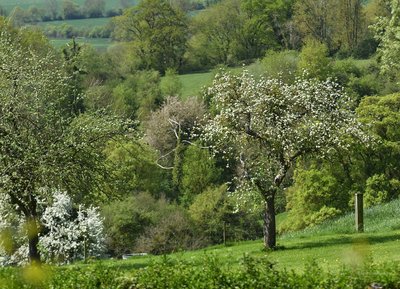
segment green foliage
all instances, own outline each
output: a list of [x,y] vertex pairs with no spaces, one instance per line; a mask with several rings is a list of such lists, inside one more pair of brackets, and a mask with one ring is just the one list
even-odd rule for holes
[[113,169],[114,183],[109,183],[110,189],[113,192],[125,196],[134,194],[145,190],[155,197],[159,197],[163,194],[168,195],[170,194],[169,171],[164,170],[156,165],[156,152],[154,151],[146,144],[138,142],[121,140],[109,143],[106,149],[107,161]]
[[212,6],[206,11],[195,16],[192,22],[192,28],[193,34],[188,43],[188,52],[185,56],[186,60],[191,68],[210,68],[218,64],[233,65],[236,61],[236,55],[238,43],[238,35],[240,27],[243,23],[239,14],[240,6],[239,1],[231,0],[227,0]]
[[115,22],[116,26],[116,36],[120,39],[128,41],[132,41],[132,52],[138,55],[142,62],[141,67],[147,69],[154,69],[163,73],[169,68],[179,70],[185,50],[186,41],[188,32],[186,15],[181,11],[174,8],[167,1],[157,0],[142,0],[136,7],[130,8],[125,10],[122,16],[117,17]]
[[[137,270],[131,277],[122,279],[123,288],[205,288],[255,288],[330,288],[365,288],[373,283],[379,284],[385,288],[396,288],[399,280],[398,273],[400,269],[397,263],[378,264],[372,263],[356,268],[345,267],[336,272],[330,272],[323,269],[313,262],[309,263],[304,272],[288,271],[284,269],[279,269],[266,258],[254,258],[244,255],[237,270],[231,269],[220,262],[216,256],[205,256],[198,264],[191,261],[178,260],[174,261],[167,259],[153,264],[146,268]],[[201,265],[201,270],[197,269]]]
[[293,9],[294,21],[302,35],[305,39],[310,38],[325,44],[330,52],[337,52],[340,48],[343,53],[352,53],[359,43],[361,39],[363,39],[366,28],[363,17],[363,8],[362,1],[358,0],[330,0],[317,2],[310,0],[301,0],[296,2]]
[[387,179],[400,179],[400,168],[397,160],[400,158],[400,132],[399,128],[400,124],[400,94],[393,94],[391,95],[376,97],[365,97],[361,102],[357,109],[357,113],[361,121],[368,124],[370,132],[376,139],[374,146],[360,151],[364,157],[364,164],[362,169],[367,178],[377,174],[385,174]]
[[190,205],[189,212],[196,224],[203,233],[205,237],[209,238],[212,243],[221,243],[223,235],[224,223],[229,221],[229,213],[233,210],[229,207],[227,197],[227,189],[226,185],[222,185],[219,187],[211,187],[195,197],[193,204]]
[[85,266],[55,267],[50,267],[44,266],[40,267],[34,266],[30,266],[22,268],[0,268],[0,289],[16,289],[57,288],[61,289],[74,288],[104,288],[109,289],[116,288],[120,283],[121,272],[118,270],[108,268],[100,264]]
[[189,206],[189,212],[199,229],[202,236],[208,240],[212,244],[219,244],[223,242],[256,239],[262,235],[262,226],[261,221],[262,215],[261,210],[249,210],[248,208],[238,207],[236,201],[228,191],[226,185],[222,185],[218,187],[210,187],[205,190],[194,198],[194,202]]
[[162,95],[167,96],[180,96],[181,94],[182,88],[182,84],[180,79],[176,71],[176,70],[171,69],[167,69],[165,73],[165,75],[161,80],[160,86]]
[[[2,92],[0,96],[0,131],[1,139],[0,144],[1,158],[0,165],[2,189],[0,193],[8,195],[17,212],[39,228],[38,220],[40,216],[37,199],[46,199],[54,188],[66,191],[80,201],[85,202],[100,191],[100,187],[109,176],[102,152],[106,142],[113,137],[124,133],[125,129],[124,123],[118,118],[98,112],[84,113],[72,112],[70,108],[80,99],[76,95],[71,99],[70,91],[75,88],[65,64],[50,52],[44,55],[36,52],[30,41],[24,42],[19,40],[23,35],[16,32],[12,33],[2,29],[0,39],[0,60],[2,64],[0,78],[0,88]],[[33,253],[36,246],[31,239],[30,247]]]
[[246,61],[253,60],[263,55],[267,49],[274,48],[278,46],[279,39],[282,39],[282,30],[278,26],[286,20],[291,1],[276,1],[272,2],[260,1],[248,1],[224,0],[208,8],[206,11],[195,16],[192,22],[192,28],[193,34],[188,43],[189,48],[185,58],[190,69],[209,68],[220,64],[229,65],[236,65],[242,61]]
[[216,167],[216,163],[209,151],[195,146],[189,146],[185,151],[183,159],[182,170],[182,179],[181,188],[182,194],[181,199],[182,203],[189,205],[191,204],[195,196],[203,192],[208,187],[219,181],[222,170]]
[[152,226],[147,228],[144,234],[139,239],[137,242],[136,249],[141,252],[148,252],[154,254],[163,254],[185,250],[191,250],[199,248],[205,245],[205,240],[199,238],[198,230],[191,219],[186,210],[180,207],[171,205],[168,211],[164,211],[160,219]]
[[[289,213],[285,223],[280,226],[280,230],[296,230],[321,223],[326,219],[340,214],[342,210],[346,208],[349,199],[346,195],[337,179],[326,170],[316,169],[303,170],[297,169],[294,176],[294,185],[286,191],[287,197],[287,205]],[[344,194],[344,198],[340,194]]]
[[376,95],[381,88],[381,81],[378,76],[373,66],[373,63],[368,64],[366,67],[361,67],[358,65],[356,60],[350,58],[343,60],[337,60],[333,62],[332,67],[332,71],[330,76],[335,78],[339,83],[345,87],[349,95],[353,97],[356,105],[358,105],[361,99],[366,96]]
[[102,208],[102,214],[104,217],[104,225],[107,238],[106,240],[107,244],[107,250],[115,256],[120,256],[125,253],[131,253],[135,246],[135,242],[144,231],[146,227],[150,225],[152,220],[150,219],[149,212],[143,211],[141,208],[141,204],[137,202],[144,198],[143,197],[139,198],[135,197],[129,197],[119,201],[115,201],[107,205]]
[[400,193],[400,180],[394,179],[388,180],[384,174],[374,175],[367,179],[364,197],[365,206],[368,207],[375,205],[384,203],[398,197]]
[[163,197],[156,199],[148,193],[138,193],[133,196],[129,196],[104,206],[102,212],[105,219],[104,224],[107,237],[107,250],[114,256],[120,256],[125,253],[138,252],[149,252],[157,254],[162,254],[178,250],[187,249],[192,249],[204,244],[197,240],[197,231],[194,227],[190,218],[182,208],[170,203]]
[[397,36],[399,32],[400,25],[399,12],[400,7],[396,1],[386,1],[389,5],[390,9],[388,10],[391,12],[377,19],[379,20],[374,23],[373,28],[375,32],[375,37],[380,43],[378,49],[378,54],[380,57],[380,67],[381,73],[393,80],[398,80],[398,75],[400,67],[397,61],[399,56],[400,52],[399,40]]
[[273,51],[271,50],[266,53],[266,56],[262,59],[262,63],[265,71],[265,73],[268,77],[275,78],[280,78],[289,83],[293,82],[295,78],[297,69],[298,57],[298,53],[295,51],[288,50],[277,52],[279,51]]
[[105,0],[85,0],[84,7],[83,5],[83,10],[87,17],[92,18],[94,18],[103,17],[105,12]]
[[113,102],[112,106],[115,114],[134,120],[134,119],[144,120],[148,118],[151,112],[160,106],[162,102],[162,98],[159,85],[160,83],[160,77],[158,72],[154,71],[139,71],[129,75],[126,80],[117,85],[113,90]]
[[327,79],[331,72],[331,65],[330,60],[328,57],[328,49],[326,45],[322,43],[312,39],[308,39],[302,49],[299,56],[298,65],[298,74],[302,75],[305,71],[307,77],[314,78],[321,80]]
[[196,98],[189,98],[185,100],[180,100],[175,97],[169,97],[160,109],[152,113],[149,119],[144,124],[146,132],[146,139],[150,145],[158,151],[160,155],[157,161],[160,166],[172,170],[172,181],[174,185],[175,194],[175,198],[179,198],[179,190],[181,189],[182,173],[182,168],[184,153],[189,142],[195,140],[193,136],[197,125],[201,122],[205,112],[205,108],[202,102]]

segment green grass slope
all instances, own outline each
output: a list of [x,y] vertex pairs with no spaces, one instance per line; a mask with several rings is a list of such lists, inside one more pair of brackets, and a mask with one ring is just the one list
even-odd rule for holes
[[[244,242],[225,246],[219,245],[196,251],[171,254],[169,257],[191,261],[201,260],[206,255],[213,255],[220,261],[230,267],[237,266],[245,254],[254,257],[266,257],[279,268],[293,269],[301,272],[311,262],[317,262],[321,267],[331,270],[337,270],[344,265],[353,266],[360,265],[366,262],[373,261],[377,263],[400,261],[400,200],[396,200],[390,203],[378,206],[365,210],[365,233],[355,233],[354,214],[349,214],[334,220],[328,221],[318,226],[301,231],[284,234],[278,238],[278,250],[264,252],[262,240]],[[107,266],[132,269],[144,266],[163,257],[145,256],[122,261],[106,261]]]
[[[182,88],[181,95],[184,99],[191,96],[197,96],[201,93],[203,89],[211,85],[214,77],[219,71],[219,69],[215,69],[210,71],[186,74],[179,75],[179,79],[182,84]],[[235,73],[241,73],[245,69],[249,70],[252,73],[259,73],[258,68],[258,64],[254,63],[247,66],[233,67],[226,68],[225,70]]]

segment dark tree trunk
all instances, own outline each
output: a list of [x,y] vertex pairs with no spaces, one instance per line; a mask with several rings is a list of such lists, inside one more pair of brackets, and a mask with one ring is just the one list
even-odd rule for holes
[[273,193],[265,195],[265,203],[264,222],[264,226],[263,230],[264,236],[264,244],[267,249],[274,249],[276,246],[276,230],[275,209],[275,193]]
[[28,229],[28,233],[29,253],[29,259],[31,263],[33,263],[40,264],[41,260],[40,255],[40,253],[38,249],[39,239],[39,231],[37,227],[36,221],[33,219],[28,224],[29,228]]

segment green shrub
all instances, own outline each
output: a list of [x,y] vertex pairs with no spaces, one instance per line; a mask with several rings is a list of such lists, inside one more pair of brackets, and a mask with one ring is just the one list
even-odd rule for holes
[[182,167],[182,176],[181,187],[182,195],[179,199],[183,205],[188,206],[193,202],[194,198],[205,190],[210,186],[217,183],[220,179],[222,170],[216,166],[216,161],[211,155],[208,150],[203,149],[196,146],[188,146],[186,150],[185,150]]
[[118,288],[120,281],[119,277],[123,274],[114,268],[107,268],[100,263],[96,265],[87,265],[60,267],[34,267],[30,266],[21,268],[0,268],[0,289],[44,289],[48,288],[67,289],[73,288],[80,289],[89,289],[94,288],[111,289]]
[[264,68],[264,72],[267,77],[276,78],[280,78],[289,83],[293,82],[295,78],[297,69],[298,57],[298,52],[290,50],[280,51],[280,52],[269,50],[266,55],[262,60],[262,64]]
[[156,289],[160,288],[219,289],[300,288],[343,289],[341,288],[361,289],[368,288],[371,284],[376,283],[386,289],[400,288],[400,264],[397,262],[381,264],[376,264],[371,262],[355,267],[344,267],[334,272],[325,271],[315,263],[308,264],[303,272],[298,272],[279,269],[265,257],[253,258],[245,255],[240,261],[238,266],[232,267],[219,261],[217,257],[205,255],[201,260],[195,261],[172,260],[167,257],[144,268],[138,269],[126,274],[118,270],[108,268],[100,264],[96,265],[85,265],[36,269],[30,268],[0,268],[0,289],[17,289],[21,288],[32,289],[38,289],[55,288],[59,289],[80,288],[90,289],[95,288],[112,289]]
[[203,246],[205,242],[200,238],[197,230],[193,222],[187,212],[182,208],[176,206],[170,211],[163,214],[161,219],[152,226],[148,227],[144,233],[137,241],[136,250],[142,252],[148,252],[154,254],[163,254],[185,250],[197,249]]
[[365,206],[368,207],[375,205],[384,203],[389,201],[399,196],[400,190],[400,181],[396,179],[389,180],[384,174],[377,174],[367,179],[366,183],[366,187],[364,197]]
[[296,230],[321,223],[325,220],[339,214],[347,207],[349,196],[344,192],[342,187],[338,180],[326,169],[310,169],[306,170],[300,169],[296,169],[294,177],[294,185],[287,190],[287,207],[289,211],[287,219],[279,227],[280,231]]
[[331,75],[332,67],[330,59],[328,57],[328,49],[326,45],[316,40],[312,39],[308,39],[302,49],[299,56],[298,67],[298,74],[303,75],[306,71],[308,78],[316,78],[320,80],[324,80]]
[[146,268],[135,271],[131,277],[121,279],[121,288],[171,288],[214,289],[234,288],[238,289],[277,288],[319,288],[323,289],[338,288],[366,288],[373,283],[377,283],[386,288],[400,288],[400,265],[396,263],[383,264],[379,265],[371,263],[355,268],[344,267],[338,272],[327,272],[314,263],[310,263],[303,272],[288,271],[284,269],[279,270],[266,258],[253,258],[246,256],[242,259],[238,268],[232,268],[220,263],[216,257],[205,256],[203,260],[199,263],[178,260],[174,261],[166,259],[159,263],[155,263]]
[[105,219],[104,224],[107,237],[106,240],[109,253],[116,256],[120,256],[125,253],[131,253],[139,236],[144,232],[146,227],[150,225],[152,221],[148,215],[140,207],[140,205],[135,197],[129,197],[119,201],[113,202],[103,207],[102,212]]

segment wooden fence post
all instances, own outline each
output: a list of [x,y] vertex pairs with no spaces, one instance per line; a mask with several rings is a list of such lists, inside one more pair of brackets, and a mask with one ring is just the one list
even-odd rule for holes
[[356,231],[359,232],[363,232],[364,230],[363,211],[363,194],[361,193],[355,193],[355,219]]

